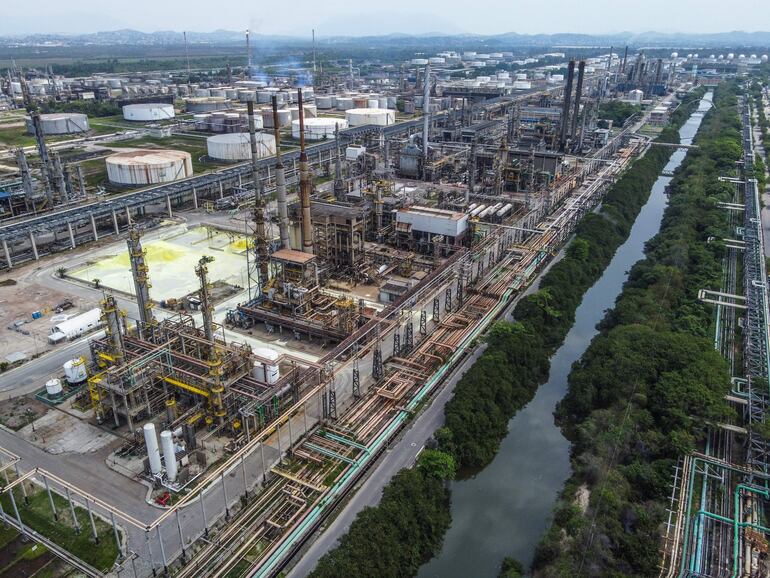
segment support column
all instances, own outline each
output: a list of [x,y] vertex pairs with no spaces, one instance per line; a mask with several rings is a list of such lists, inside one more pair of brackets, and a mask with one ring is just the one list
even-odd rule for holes
[[200,493],[199,498],[201,511],[204,527],[204,533],[208,538],[209,533],[207,519],[204,502],[204,494]]
[[120,231],[116,212],[113,208],[112,213],[112,214],[114,229],[116,235],[119,235]]
[[174,217],[173,216],[171,202],[170,195],[166,195],[166,204],[169,217],[170,218]]
[[76,248],[76,244],[73,230],[72,225],[70,222],[67,223],[68,227],[68,232],[72,249]]
[[195,187],[193,187],[192,190],[192,195],[194,207],[196,209],[198,209],[198,200],[197,191]]
[[67,486],[66,491],[67,499],[69,503],[71,516],[72,516],[74,527],[76,534],[79,534],[81,530],[78,519],[77,518],[75,509],[74,505],[69,488]]
[[123,549],[121,545],[120,536],[115,519],[114,514],[111,510],[110,512],[111,523],[113,529],[116,546],[121,557],[125,556]]
[[229,521],[230,515],[229,507],[225,479],[223,472],[221,475],[221,480],[224,499],[225,509],[225,519]]
[[184,542],[184,538],[179,514],[179,509],[175,509],[175,515],[179,536],[181,547],[181,555],[183,562],[186,558],[186,551]]
[[30,232],[29,235],[31,246],[34,256],[34,260],[39,260],[39,256],[33,232]]
[[94,239],[94,241],[98,241],[98,233],[94,216],[91,213],[90,218],[91,223]]
[[127,223],[129,227],[132,223],[130,209],[127,205],[126,210]]
[[220,200],[224,198],[224,190],[222,181],[220,179],[219,184],[219,192]]
[[85,501],[90,522],[93,537],[96,544],[99,544],[99,539],[94,519],[89,500],[85,497]]
[[17,504],[15,498],[14,493],[12,488],[9,492],[9,495],[16,518],[19,524],[20,530],[23,536],[28,536],[24,525],[21,519]]
[[58,521],[59,517],[57,509],[54,502],[47,477],[43,476],[44,485],[46,490],[49,502],[52,512],[54,520]]
[[162,560],[164,570],[164,574],[168,572],[168,564],[166,556],[165,549],[161,535],[160,528],[160,523],[156,528],[157,534]]
[[8,247],[7,240],[3,239],[2,244],[7,264],[9,269],[10,269],[14,266],[13,265],[9,249]]

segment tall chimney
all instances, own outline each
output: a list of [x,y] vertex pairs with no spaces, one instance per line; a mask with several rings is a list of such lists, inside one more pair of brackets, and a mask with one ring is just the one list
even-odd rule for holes
[[430,63],[427,63],[425,69],[423,87],[423,132],[422,136],[423,144],[423,172],[425,172],[425,167],[427,167],[429,142],[430,118]]
[[250,45],[250,32],[247,28],[246,33],[246,39],[247,61],[247,66],[246,77],[250,79],[252,76],[252,55]]
[[289,234],[289,223],[287,205],[287,199],[285,177],[285,171],[281,156],[280,143],[280,125],[278,115],[277,97],[273,94],[272,99],[273,122],[276,152],[276,162],[275,173],[279,231],[282,249],[291,249]]
[[298,91],[298,97],[300,140],[300,155],[299,160],[300,182],[301,229],[302,243],[302,251],[310,254],[314,253],[312,233],[312,228],[310,202],[310,197],[312,185],[310,181],[310,177],[308,163],[308,159],[305,147],[304,118],[304,109],[301,87]]
[[628,51],[628,47],[626,44],[620,72],[621,74],[625,73],[627,60]]
[[569,115],[570,109],[572,88],[574,76],[575,60],[570,60],[568,67],[568,72],[564,95],[561,119],[560,142],[560,146],[563,151],[566,144],[567,136],[567,132],[569,124]]
[[578,72],[578,76],[575,94],[573,117],[572,118],[572,125],[570,135],[572,138],[576,137],[579,117],[580,103],[582,95],[582,90],[584,78],[585,66],[585,61],[581,60],[579,63]]

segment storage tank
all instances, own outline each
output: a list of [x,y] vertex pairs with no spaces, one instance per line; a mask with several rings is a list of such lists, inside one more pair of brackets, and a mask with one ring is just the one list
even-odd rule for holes
[[155,121],[175,118],[175,112],[172,104],[158,103],[143,103],[139,104],[133,104],[122,106],[124,120],[135,121]]
[[[282,109],[277,111],[279,123],[279,127],[285,127],[290,126],[293,119],[291,110],[287,109]],[[264,109],[262,112],[262,116],[263,126],[266,128],[274,128],[273,114],[271,109]]]
[[336,106],[337,110],[345,111],[349,109],[353,109],[355,105],[352,97],[337,97],[336,102]]
[[87,368],[85,359],[83,357],[79,357],[67,361],[63,365],[66,383],[71,387],[75,387],[84,383],[87,379]]
[[[232,162],[237,162],[247,160],[251,158],[251,150],[250,137],[249,133],[241,132],[211,136],[207,140],[207,146],[208,156],[214,159]],[[258,157],[261,158],[267,157],[275,154],[275,140],[273,136],[265,133],[256,133]]]
[[174,482],[177,476],[177,467],[175,450],[172,431],[165,430],[160,433],[160,438],[163,455],[163,461],[165,465],[167,478],[169,481]]
[[258,102],[257,92],[252,90],[238,90],[238,100],[241,102]]
[[322,109],[324,110],[331,109],[333,106],[332,96],[328,95],[320,95],[316,97],[315,102],[318,109]]
[[629,92],[629,96],[628,100],[635,103],[641,103],[642,100],[644,95],[643,91],[636,89]]
[[57,399],[61,397],[63,389],[62,387],[61,380],[57,378],[52,379],[47,381],[45,385],[46,390],[46,394],[49,399]]
[[531,82],[527,81],[519,80],[515,81],[514,81],[512,86],[514,89],[521,90],[528,90],[532,88]]
[[[304,115],[305,119],[308,119],[317,117],[317,108],[315,104],[303,104]],[[292,121],[299,119],[299,106],[292,106],[288,108],[291,114]]]
[[[335,137],[335,126],[341,130],[347,128],[347,122],[343,119],[323,117],[317,118],[306,118],[304,122],[305,136],[306,140],[321,140]],[[292,121],[292,136],[295,140],[300,138],[300,127],[299,120]]]
[[395,114],[393,110],[376,108],[355,108],[346,110],[346,119],[349,126],[353,127],[371,124],[381,126],[391,125],[395,123]]
[[204,113],[202,114],[194,114],[193,117],[194,125],[196,130],[208,130],[211,118],[211,114]]
[[219,97],[207,97],[203,98],[191,98],[185,99],[185,107],[186,111],[191,113],[202,112],[209,112],[221,110],[224,110],[230,107],[230,103],[227,99]]
[[155,425],[152,423],[148,423],[143,426],[143,433],[149,460],[150,470],[153,475],[158,475],[161,471],[161,460],[157,437],[156,436]]
[[[89,124],[87,115],[79,113],[53,113],[49,114],[41,114],[40,119],[42,128],[45,135],[53,135],[72,134],[85,132],[89,130]],[[27,116],[26,121],[26,126],[28,134],[34,134],[34,128],[31,118]]]
[[145,185],[170,182],[192,176],[193,172],[191,154],[185,151],[173,150],[138,149],[114,154],[106,158],[107,175],[111,183],[126,185]]
[[[280,377],[280,372],[278,362],[280,354],[274,350],[267,348],[255,348],[252,353],[256,356],[266,360],[266,364],[259,361],[255,362],[255,378],[270,385],[277,383]],[[257,369],[257,364],[262,365],[261,369]],[[260,380],[258,376],[265,376]]]
[[86,312],[56,324],[52,328],[51,333],[63,333],[69,339],[74,339],[97,327],[101,324],[101,310],[97,307]]

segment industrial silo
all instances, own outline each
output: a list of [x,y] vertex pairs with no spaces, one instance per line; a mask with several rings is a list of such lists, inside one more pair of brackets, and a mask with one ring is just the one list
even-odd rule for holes
[[162,120],[173,119],[175,115],[173,104],[159,103],[142,103],[140,104],[132,104],[123,106],[123,116],[125,120],[149,122]]
[[[208,156],[214,159],[230,162],[237,162],[247,160],[251,158],[251,150],[250,137],[249,133],[242,132],[238,133],[228,133],[212,136],[207,139],[207,146]],[[276,148],[275,140],[273,136],[265,133],[256,133],[258,158],[261,158],[274,155]]]
[[168,182],[192,176],[193,172],[191,156],[189,152],[174,150],[160,150],[140,149],[113,154],[106,159],[107,174],[110,182],[122,185],[147,185]]
[[[57,135],[83,133],[89,130],[89,124],[87,115],[79,113],[51,113],[40,115],[41,126],[45,135]],[[27,116],[26,121],[27,133],[34,134],[34,127],[31,118]]]

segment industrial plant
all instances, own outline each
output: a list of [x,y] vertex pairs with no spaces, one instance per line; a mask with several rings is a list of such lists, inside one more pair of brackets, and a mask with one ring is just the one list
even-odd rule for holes
[[[0,289],[7,328],[3,352],[9,377],[24,376],[10,395],[25,405],[7,411],[22,443],[0,447],[5,482],[2,515],[87,576],[276,576],[292,564],[341,500],[376,467],[378,459],[475,349],[491,324],[504,315],[571,238],[582,216],[600,206],[604,194],[651,143],[691,90],[704,80],[696,72],[718,67],[716,77],[746,66],[746,56],[649,56],[622,46],[574,59],[568,51],[524,58],[512,52],[439,51],[363,73],[351,60],[340,60],[323,73],[314,58],[290,73],[258,74],[246,32],[247,65],[235,70],[231,65],[192,82],[188,71],[89,74],[80,78],[14,64],[0,81],[0,141],[14,127],[14,144],[0,149]],[[84,536],[95,549],[114,543],[117,558],[106,566],[62,545],[26,518],[17,490],[40,497],[53,522]],[[39,457],[74,451],[92,475],[78,477],[77,466]],[[619,122],[604,116],[607,103],[620,103],[631,112]]]

